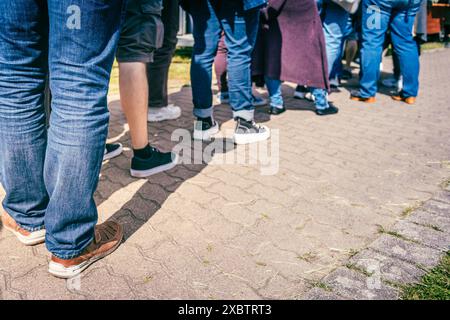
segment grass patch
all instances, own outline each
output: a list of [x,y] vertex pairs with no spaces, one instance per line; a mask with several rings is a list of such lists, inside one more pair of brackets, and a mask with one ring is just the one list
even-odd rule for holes
[[326,284],[322,282],[318,282],[311,285],[314,287],[316,287],[324,290],[328,292],[332,292],[332,288]]
[[374,274],[369,272],[368,272],[364,269],[351,263],[347,263],[346,266],[349,270],[353,270],[354,271],[362,274],[368,277],[370,277]]
[[380,225],[378,225],[378,233],[383,234],[387,234],[394,237],[401,239],[405,241],[412,242],[416,242],[396,232],[387,230],[382,226]]
[[418,284],[403,286],[401,290],[402,291],[401,298],[405,300],[450,300],[450,251],[448,251],[438,266],[434,268],[425,275]]
[[422,206],[424,202],[422,201],[420,201],[406,208],[402,211],[402,217],[407,217],[416,210]]

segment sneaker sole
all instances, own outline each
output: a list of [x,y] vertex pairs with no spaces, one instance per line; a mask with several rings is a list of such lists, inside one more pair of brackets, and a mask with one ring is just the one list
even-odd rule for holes
[[14,234],[19,241],[23,244],[27,246],[32,246],[40,244],[45,242],[45,236],[46,232],[45,229],[40,230],[38,231],[32,232],[30,236],[25,236],[14,230],[4,225],[4,228]]
[[266,132],[263,134],[254,134],[256,133],[248,134],[234,134],[234,143],[237,145],[242,145],[254,143],[267,140],[269,139],[271,135],[270,130],[266,127],[265,126]]
[[112,152],[105,155],[104,154],[103,161],[106,161],[116,157],[123,153],[123,145],[119,143],[120,147]]
[[216,121],[216,125],[213,127],[205,131],[197,130],[194,129],[193,138],[195,140],[206,141],[210,141],[213,135],[217,134],[219,131],[219,125]]
[[48,272],[54,276],[60,278],[65,279],[69,279],[79,275],[84,271],[91,265],[96,262],[111,254],[119,247],[123,240],[123,234],[121,238],[114,247],[98,256],[95,256],[78,265],[67,268],[60,264],[50,261],[49,266]]
[[164,117],[160,116],[152,117],[148,116],[147,121],[150,122],[160,122],[165,121],[178,119],[181,115],[181,113],[168,117]]
[[162,172],[167,171],[173,168],[177,165],[179,160],[179,156],[177,155],[176,155],[174,160],[170,163],[161,166],[146,170],[136,170],[130,169],[130,172],[131,176],[138,178],[145,178]]

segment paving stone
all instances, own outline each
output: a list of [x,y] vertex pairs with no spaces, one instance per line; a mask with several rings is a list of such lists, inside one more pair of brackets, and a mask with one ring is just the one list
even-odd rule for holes
[[419,224],[437,230],[444,231],[450,234],[450,216],[444,216],[435,214],[428,211],[423,211],[419,209],[415,211],[409,216],[404,220],[411,222]]
[[424,271],[416,266],[402,260],[383,255],[371,250],[364,250],[350,259],[349,264],[351,266],[363,270],[374,277],[380,277],[381,279],[396,283],[410,283],[418,281],[424,275]]
[[441,251],[412,242],[388,235],[382,235],[370,245],[370,248],[383,254],[390,257],[407,261],[415,265],[418,264],[424,267],[431,268],[439,263],[442,253]]
[[401,221],[392,227],[392,231],[396,232],[408,239],[412,240],[430,247],[435,248],[439,250],[448,250],[450,247],[450,234],[432,229],[432,228],[422,226],[406,221]]
[[321,288],[315,287],[307,292],[301,299],[306,300],[346,300],[330,291],[325,290]]
[[435,200],[446,203],[450,205],[450,192],[444,191],[440,192],[439,192],[435,194],[434,193],[433,200]]
[[[397,293],[387,286],[371,289],[377,280],[345,268],[351,253],[368,248],[384,258],[383,276],[393,279],[411,280],[417,270],[408,268],[417,264],[430,268],[437,264],[442,252],[448,249],[449,188],[440,188],[442,181],[449,178],[450,133],[448,121],[450,110],[448,103],[450,56],[449,50],[422,54],[421,86],[428,99],[418,99],[416,105],[405,109],[385,95],[378,96],[376,105],[361,107],[360,103],[349,101],[347,90],[331,95],[332,101],[344,111],[333,117],[321,118],[314,114],[310,103],[293,99],[295,84],[283,83],[283,92],[289,111],[278,117],[267,115],[267,107],[256,110],[256,119],[279,133],[279,171],[274,175],[261,176],[263,166],[250,164],[183,164],[169,171],[143,179],[131,178],[128,171],[131,158],[129,130],[117,97],[110,97],[110,140],[120,142],[128,149],[120,156],[104,164],[95,198],[101,222],[111,218],[124,224],[125,241],[116,252],[89,268],[81,279],[81,290],[76,290],[77,282],[68,283],[50,276],[47,271],[49,254],[44,245],[26,249],[8,232],[0,227],[0,293],[2,299],[177,299],[300,299],[306,295],[331,298],[392,299]],[[171,140],[172,132],[180,128],[191,132],[193,123],[191,87],[182,87],[178,81],[170,81],[170,101],[180,106],[183,112],[178,120],[149,124],[149,136],[153,144],[168,152],[178,143]],[[379,224],[389,231],[402,218],[402,210],[428,200],[434,198],[397,226],[408,236],[419,239],[423,245],[376,232]],[[235,126],[229,106],[215,106],[215,113],[224,133]],[[321,282],[326,276],[338,288],[329,292],[321,288],[310,289],[310,283]],[[224,156],[248,155],[248,147],[231,147]],[[385,58],[386,71],[391,69],[392,61]],[[444,232],[433,230],[431,225],[438,225]],[[220,160],[222,155],[217,153],[213,159]],[[348,85],[355,86],[357,80],[351,80]],[[397,261],[406,261],[398,269]],[[195,148],[188,138],[188,148]],[[0,186],[0,200],[5,196]],[[420,227],[412,222],[429,225]]]
[[423,206],[423,209],[446,217],[450,216],[450,204],[445,203],[433,200],[429,200],[431,201],[427,201]]
[[339,268],[323,279],[323,283],[331,288],[336,293],[347,298],[359,300],[383,300],[398,299],[398,290],[384,284],[379,278],[373,277],[367,277],[362,274],[346,268]]

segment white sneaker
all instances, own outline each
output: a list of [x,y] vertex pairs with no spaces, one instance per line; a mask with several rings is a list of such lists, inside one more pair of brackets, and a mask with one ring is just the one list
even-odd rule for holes
[[270,129],[265,126],[256,124],[254,121],[247,121],[241,118],[237,118],[236,123],[236,127],[234,135],[234,143],[238,145],[248,144],[266,140],[270,138],[271,134]]
[[206,141],[210,141],[212,137],[213,136],[219,132],[219,126],[217,122],[211,119],[211,121],[202,121],[196,120],[194,124],[194,128],[193,139],[196,140]]
[[181,108],[172,104],[168,105],[168,106],[160,108],[149,108],[148,115],[148,121],[151,122],[158,122],[168,120],[173,120],[179,118],[181,115]]

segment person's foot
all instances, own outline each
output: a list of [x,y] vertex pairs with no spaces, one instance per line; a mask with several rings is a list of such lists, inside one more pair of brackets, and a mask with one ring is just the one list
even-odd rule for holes
[[325,109],[316,109],[316,114],[320,116],[323,116],[337,114],[339,111],[340,110],[331,103],[329,103],[329,107]]
[[45,229],[37,230],[39,231],[30,232],[20,227],[17,223],[7,212],[2,210],[1,220],[4,228],[14,234],[21,243],[27,246],[31,246],[39,244],[45,242],[45,237],[46,231]]
[[304,99],[313,102],[315,101],[315,97],[314,96],[306,86],[302,86],[298,85],[294,93],[294,98],[299,99]]
[[49,265],[49,273],[57,277],[66,279],[74,277],[78,275],[88,268],[92,264],[110,254],[120,246],[123,238],[123,227],[119,224],[112,221],[108,221],[95,227],[94,239],[89,246],[85,249],[81,255],[75,258],[66,260],[52,256]]
[[173,168],[177,165],[178,161],[178,157],[175,153],[169,152],[164,153],[153,147],[149,146],[150,150],[151,149],[148,156],[142,157],[134,155],[131,162],[131,167],[130,172],[131,176],[138,178],[145,178],[152,175],[165,171],[169,170]]
[[234,143],[240,145],[253,143],[266,140],[270,138],[270,129],[265,126],[258,125],[253,121],[248,121],[237,116],[236,121],[236,127],[234,135]]
[[287,109],[283,106],[271,106],[268,112],[269,114],[274,115],[278,115],[284,113],[286,110]]
[[404,96],[403,92],[399,92],[391,97],[393,100],[398,101],[402,101],[410,105],[411,105],[415,104],[416,100],[416,97],[408,97]]
[[259,107],[267,105],[267,103],[268,103],[266,99],[259,97],[253,95],[252,98],[252,102],[254,107]]
[[148,121],[151,122],[158,122],[168,120],[173,120],[179,118],[181,115],[181,108],[172,104],[168,105],[168,106],[160,108],[149,108],[148,113]]
[[209,118],[197,118],[197,122],[196,120],[194,124],[194,129],[193,138],[196,140],[206,141],[210,141],[213,135],[217,134],[219,131],[219,127],[218,122],[214,121],[212,117],[207,117]]
[[352,92],[350,98],[351,100],[356,101],[367,103],[372,103],[376,102],[376,98],[374,97],[362,97],[359,92]]
[[122,144],[118,143],[113,143],[111,144],[106,144],[104,153],[103,160],[104,161],[114,158],[118,156],[123,152],[123,148]]
[[229,102],[229,93],[227,92],[220,92],[217,94],[216,101],[219,104],[228,104]]
[[446,42],[445,44],[445,48],[448,49],[450,49],[450,42]]

